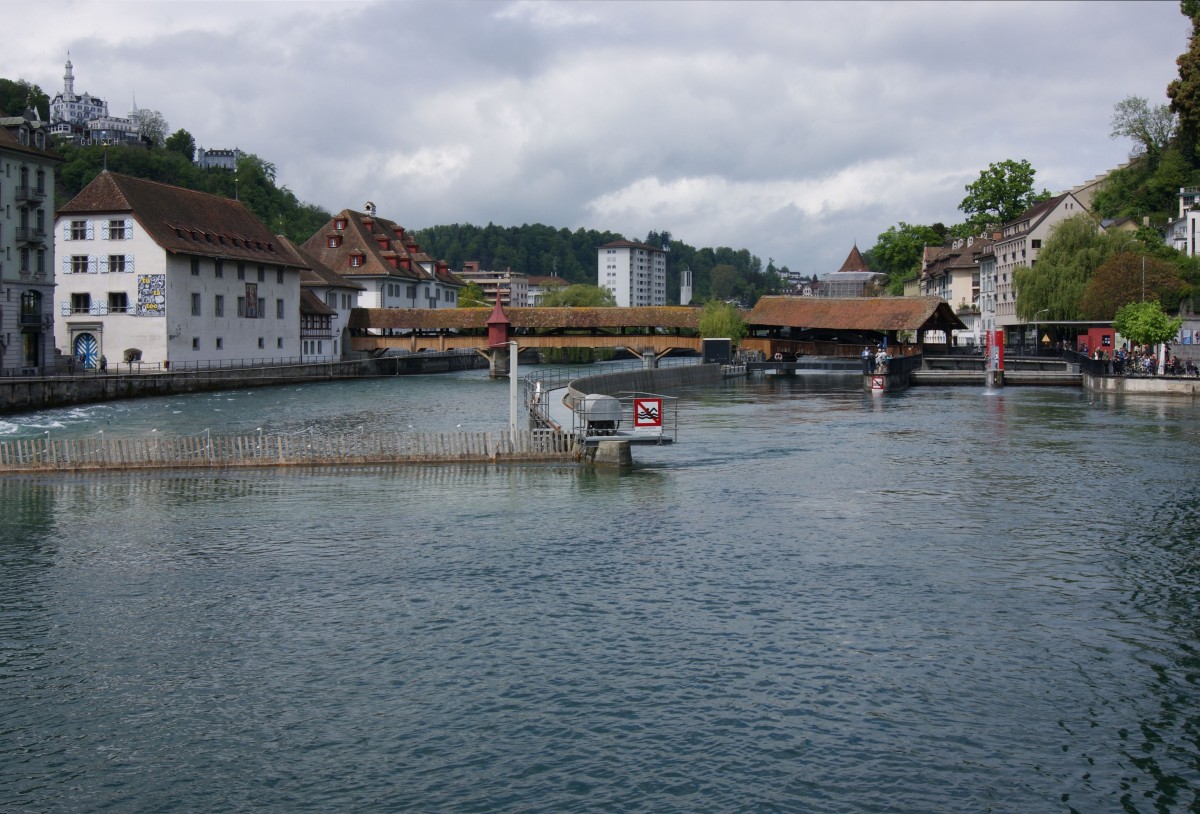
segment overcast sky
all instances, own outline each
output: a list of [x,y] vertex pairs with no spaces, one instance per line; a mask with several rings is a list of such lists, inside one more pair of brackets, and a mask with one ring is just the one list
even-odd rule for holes
[[1131,144],[1109,136],[1114,103],[1134,94],[1162,104],[1191,27],[1175,2],[529,2],[124,2],[45,0],[8,4],[5,43],[0,52],[0,77],[33,81],[51,96],[61,90],[68,51],[74,66],[75,90],[103,97],[114,115],[127,115],[133,103],[161,112],[172,131],[186,128],[202,148],[241,148],[277,165],[278,179],[300,198],[335,212],[375,201],[380,215],[413,229],[448,223],[532,224],[612,230],[634,240],[663,229],[693,246],[731,246],[810,274],[837,270],[854,244],[865,250],[892,224],[959,222],[964,187],[992,162],[1027,158],[1037,170],[1037,186],[1060,192],[1126,161]]

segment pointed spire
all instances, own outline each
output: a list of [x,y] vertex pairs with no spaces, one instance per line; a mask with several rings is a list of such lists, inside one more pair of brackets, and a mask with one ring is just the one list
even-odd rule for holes
[[857,247],[856,242],[853,247],[842,266],[838,271],[843,272],[870,271]]

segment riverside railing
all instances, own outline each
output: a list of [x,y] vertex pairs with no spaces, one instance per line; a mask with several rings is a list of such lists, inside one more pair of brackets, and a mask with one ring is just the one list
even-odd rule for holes
[[68,439],[36,438],[0,442],[0,473],[54,471],[213,468],[382,464],[569,462],[578,460],[577,445],[572,437],[546,429],[515,432],[400,433],[402,432],[274,435],[270,434],[169,436],[155,433],[150,437],[117,438],[100,435]]

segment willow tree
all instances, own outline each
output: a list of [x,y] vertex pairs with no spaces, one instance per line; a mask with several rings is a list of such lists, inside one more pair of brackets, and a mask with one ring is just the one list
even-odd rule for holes
[[738,309],[730,304],[715,300],[710,300],[704,306],[698,322],[698,328],[702,338],[729,338],[735,346],[739,344],[740,340],[748,333],[748,328]]
[[1095,220],[1086,212],[1058,222],[1052,229],[1038,254],[1036,266],[1014,269],[1014,281],[1017,291],[1016,315],[1029,322],[1046,311],[1043,321],[1082,320],[1080,305],[1087,287],[1098,267],[1117,250],[1119,236],[1101,233]]

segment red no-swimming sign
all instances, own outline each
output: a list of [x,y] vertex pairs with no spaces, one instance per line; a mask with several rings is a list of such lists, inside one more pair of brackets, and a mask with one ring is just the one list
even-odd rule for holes
[[645,427],[662,427],[662,398],[634,398],[634,428]]

